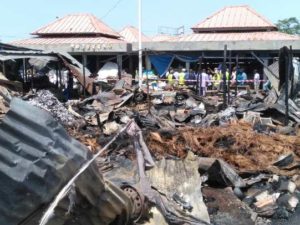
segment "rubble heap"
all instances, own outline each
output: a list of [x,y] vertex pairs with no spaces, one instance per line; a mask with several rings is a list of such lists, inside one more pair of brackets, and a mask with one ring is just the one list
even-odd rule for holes
[[267,170],[274,171],[270,167],[275,160],[281,155],[292,153],[294,153],[297,160],[300,160],[300,140],[299,136],[289,136],[277,134],[267,135],[261,134],[254,131],[251,124],[241,121],[224,126],[201,128],[178,128],[176,131],[172,130],[160,130],[156,132],[149,132],[146,136],[146,141],[152,154],[158,158],[165,157],[169,155],[175,156],[179,158],[184,158],[189,150],[191,150],[199,156],[203,157],[222,158],[241,171],[263,171]]
[[[18,216],[6,216],[7,221],[13,221],[8,225],[17,225],[21,220],[29,224],[37,224],[49,204],[67,183],[67,191],[55,206],[54,215],[49,219],[49,224],[73,225],[112,224],[170,224],[205,225],[214,224],[231,225],[294,224],[300,214],[299,202],[300,198],[300,134],[299,129],[300,109],[294,103],[297,99],[289,100],[291,106],[288,125],[284,126],[284,106],[274,91],[265,96],[248,90],[238,96],[230,98],[230,106],[226,108],[219,96],[209,97],[200,97],[183,88],[177,91],[164,91],[149,93],[146,99],[146,92],[135,87],[121,79],[114,86],[82,100],[73,100],[62,104],[49,90],[40,90],[30,96],[25,97],[27,103],[15,98],[7,97],[4,91],[0,90],[1,95],[0,104],[1,117],[8,113],[1,122],[0,137],[3,141],[1,163],[9,166],[0,170],[4,174],[10,173],[10,180],[18,180],[11,191],[5,193],[6,200],[12,205],[16,196],[24,201],[16,205],[22,207],[21,214],[18,210],[13,211]],[[22,168],[22,179],[15,179],[19,174],[10,172]],[[7,179],[3,178],[0,182],[8,190]],[[34,198],[34,205],[24,207],[32,200],[32,196],[43,196]],[[52,179],[58,173],[60,179]],[[17,114],[18,125],[15,124]]]
[[33,105],[43,109],[47,111],[56,119],[64,125],[68,126],[72,126],[76,122],[76,118],[70,113],[64,105],[64,104],[59,101],[49,90],[38,90],[35,94],[29,97],[29,103]]

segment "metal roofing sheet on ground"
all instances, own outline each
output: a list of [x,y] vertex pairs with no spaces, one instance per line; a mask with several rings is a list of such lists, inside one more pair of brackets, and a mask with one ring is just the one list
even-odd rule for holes
[[242,29],[270,29],[277,30],[276,26],[254,10],[248,6],[244,5],[245,6],[232,6],[226,7],[222,9],[214,14],[208,17],[199,23],[195,25],[192,29],[195,31],[219,30]]
[[60,189],[73,175],[76,170],[80,168],[81,164],[91,157],[87,148],[82,144],[69,136],[65,130],[58,122],[54,120],[50,114],[45,111],[32,106],[20,99],[14,98],[11,102],[9,111],[3,120],[0,125],[0,182],[1,188],[0,192],[1,196],[0,203],[0,224],[11,225],[22,223],[22,221],[51,200]]
[[42,35],[67,34],[97,34],[108,35],[116,37],[120,37],[120,35],[115,31],[92,14],[72,14],[61,18],[39,29],[31,34]]
[[300,38],[299,36],[291,35],[275,31],[271,31],[273,32],[253,32],[231,33],[198,33],[187,35],[182,36],[169,40],[172,42],[191,42],[212,41],[265,41],[286,40],[299,40],[300,42]]
[[[139,31],[136,27],[130,26],[128,26],[124,28],[119,32],[122,37],[123,37],[125,41],[130,42],[128,43],[138,42],[139,38]],[[151,39],[142,33],[142,42],[147,42],[151,41]]]
[[[44,213],[44,207],[48,205],[56,195],[92,155],[86,146],[68,135],[67,131],[46,111],[33,106],[17,98],[13,98],[10,104],[10,109],[0,124],[0,192],[1,196],[0,201],[0,225],[14,225],[19,224],[36,225]],[[76,217],[76,224],[100,224],[107,225],[118,220],[118,224],[127,224],[131,211],[132,213],[131,202],[124,192],[104,179],[93,162],[75,182],[76,188],[76,202],[79,206],[72,209],[72,212],[75,216],[80,214],[80,218]],[[66,216],[69,206],[63,199],[61,203],[55,210],[47,225],[59,225],[66,224],[70,219],[75,218],[72,215]]]

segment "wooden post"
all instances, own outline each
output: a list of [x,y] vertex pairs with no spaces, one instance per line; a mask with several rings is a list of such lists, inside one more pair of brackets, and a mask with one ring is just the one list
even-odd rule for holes
[[[201,85],[202,86],[200,82],[201,82],[202,80],[202,73],[201,75],[202,71],[201,73],[202,67],[202,63],[203,57],[201,57],[199,61],[198,71],[197,80],[196,87],[196,91],[199,96],[202,94],[202,89]],[[200,83],[200,87],[199,88],[199,83]],[[199,92],[200,90],[200,94]]]
[[129,72],[133,77],[134,80],[135,78],[135,72],[133,68],[133,56],[131,55],[129,55]]
[[56,81],[55,85],[58,90],[59,81],[59,77],[58,73],[59,75],[58,70],[58,62],[55,66],[55,69]]
[[86,72],[85,70],[87,62],[87,55],[85,54],[82,55],[83,72],[83,96],[86,97]]
[[223,82],[223,108],[225,109],[227,106],[227,102],[226,97],[227,93],[226,86],[226,69],[227,53],[227,45],[224,46],[224,51],[223,62],[222,66]]
[[238,73],[239,61],[239,57],[237,53],[236,58],[236,71],[235,86],[235,96],[237,96],[238,90],[238,81],[237,77]]
[[121,73],[123,68],[121,67],[123,66],[122,63],[122,55],[117,55],[117,59],[118,71],[118,77],[120,81],[121,77]]
[[288,126],[289,122],[289,78],[292,77],[293,67],[293,59],[292,50],[292,46],[290,46],[290,49],[289,54],[287,58],[288,58],[288,74],[285,74],[285,126]]
[[23,58],[23,79],[25,84],[27,82],[27,78],[26,65],[26,60],[27,59]]
[[[148,78],[149,74],[149,72],[148,68],[146,74],[147,78],[146,76],[147,88],[147,96],[148,110],[148,114],[150,114],[150,106],[151,108],[150,101],[150,97],[149,82],[149,76]],[[148,58],[147,52],[145,50],[145,58]]]
[[100,61],[99,63],[100,59],[99,61],[99,55],[97,55],[96,58],[96,66],[97,74],[100,69]]
[[230,102],[230,87],[232,76],[232,53],[233,52],[229,51],[229,77],[227,85],[228,94],[228,98],[227,101],[229,105]]
[[58,69],[59,83],[59,89],[62,90],[62,75],[61,70],[62,72],[61,64],[59,61],[58,65]]
[[33,90],[34,85],[33,81],[34,71],[33,65],[30,70],[31,72],[31,90]]

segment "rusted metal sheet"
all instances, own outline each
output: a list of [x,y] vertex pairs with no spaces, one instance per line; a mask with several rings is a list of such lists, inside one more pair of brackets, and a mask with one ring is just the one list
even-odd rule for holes
[[[84,74],[82,73],[82,69],[79,67],[77,67],[68,62],[62,55],[58,54],[60,55],[58,55],[64,64],[70,71],[73,75],[80,83],[88,92],[88,93],[92,95],[93,93],[93,85],[94,79],[90,78],[88,73],[85,74],[85,78],[84,79]],[[85,70],[87,70],[86,67]],[[65,53],[64,56],[66,55]],[[81,63],[80,65],[82,66]]]

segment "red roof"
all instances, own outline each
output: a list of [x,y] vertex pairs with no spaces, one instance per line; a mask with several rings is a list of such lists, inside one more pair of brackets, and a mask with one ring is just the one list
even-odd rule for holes
[[192,28],[194,32],[208,32],[229,31],[227,32],[234,31],[255,31],[266,30],[264,31],[271,30],[277,30],[276,26],[254,10],[246,5],[241,6],[233,6],[225,7],[219,11],[212,15],[208,17],[193,27]]
[[33,34],[41,36],[60,35],[102,35],[111,36],[117,38],[121,37],[119,34],[92,14],[72,14],[61,18],[39,29],[32,33]]
[[[138,42],[139,38],[139,31],[136,27],[132,26],[126,26],[128,27],[124,27],[119,33],[123,38],[126,41],[130,43]],[[142,42],[148,42],[152,40],[150,38],[146,36],[142,33]]]
[[189,42],[210,41],[271,41],[280,40],[284,41],[289,40],[299,40],[300,42],[300,37],[295,35],[291,35],[283,33],[276,31],[271,31],[269,32],[243,32],[221,33],[195,33],[178,37],[171,40],[169,41],[180,42]]
[[19,40],[11,42],[12,44],[21,46],[32,45],[55,45],[70,44],[74,44],[74,45],[78,44],[82,45],[83,44],[93,44],[91,45],[103,44],[125,43],[127,43],[122,40],[104,37],[36,37],[38,38],[33,38],[21,40]]

